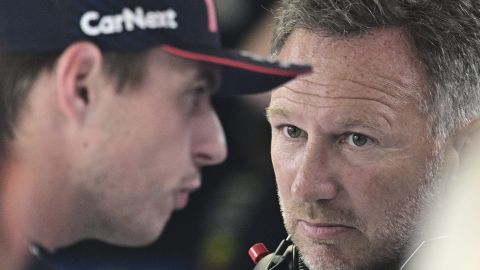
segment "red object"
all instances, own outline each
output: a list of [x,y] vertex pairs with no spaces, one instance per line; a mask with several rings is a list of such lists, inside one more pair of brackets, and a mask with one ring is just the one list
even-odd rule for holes
[[249,249],[248,253],[253,262],[256,264],[264,257],[270,253],[266,246],[262,243],[258,243],[254,245]]

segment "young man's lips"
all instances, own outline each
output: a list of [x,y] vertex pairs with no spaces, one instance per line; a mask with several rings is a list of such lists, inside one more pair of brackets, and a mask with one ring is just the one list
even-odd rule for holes
[[311,238],[326,240],[329,239],[334,239],[346,233],[347,233],[352,231],[356,229],[353,227],[341,224],[318,223],[303,221],[305,220],[300,220],[298,224],[299,228],[304,235]]
[[182,209],[186,207],[188,203],[189,199],[190,191],[185,189],[182,189],[175,194],[175,199],[174,197],[175,203],[175,209]]
[[186,180],[183,186],[175,193],[174,197],[175,209],[179,210],[184,208],[187,206],[189,199],[190,194],[194,192],[200,188],[201,184],[201,177],[200,179],[198,172],[191,177],[187,177],[187,182]]
[[193,185],[189,186],[182,188],[176,192],[174,197],[175,203],[175,209],[180,210],[178,209],[182,209],[186,207],[188,203],[190,194],[196,191],[199,187],[199,185]]

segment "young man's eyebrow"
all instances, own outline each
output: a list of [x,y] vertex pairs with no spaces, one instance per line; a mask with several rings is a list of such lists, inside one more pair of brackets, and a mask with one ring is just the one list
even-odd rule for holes
[[207,89],[210,94],[212,94],[219,90],[220,84],[220,75],[218,70],[209,66],[207,67],[202,67],[197,73],[195,77],[195,80],[205,81],[207,85]]

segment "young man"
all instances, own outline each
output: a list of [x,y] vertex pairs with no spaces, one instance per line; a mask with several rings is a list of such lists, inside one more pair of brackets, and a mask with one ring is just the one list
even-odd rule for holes
[[454,162],[463,149],[464,136],[480,117],[480,13],[477,1],[362,1],[284,0],[281,5],[272,50],[283,60],[311,63],[315,71],[304,77],[296,79],[273,92],[268,114],[272,129],[272,158],[277,180],[279,197],[286,228],[298,248],[304,263],[312,270],[357,269],[398,269],[409,254],[408,250],[420,222],[419,212],[433,200],[441,183],[440,173],[448,159]]
[[210,94],[215,93],[228,95],[254,93],[268,90],[308,70],[306,66],[289,66],[222,50],[220,44],[213,0],[182,1],[154,0],[93,1],[83,0],[67,1],[39,0],[21,1],[5,0],[0,2],[0,98],[5,126],[1,134],[6,146],[3,159],[8,166],[4,170],[2,189],[8,191],[2,216],[6,224],[16,224],[13,234],[26,243],[35,243],[50,251],[69,245],[83,239],[92,238],[120,245],[136,246],[148,244],[159,236],[172,211],[185,207],[190,193],[201,187],[201,167],[219,163],[225,159],[227,152],[222,128],[210,102]]

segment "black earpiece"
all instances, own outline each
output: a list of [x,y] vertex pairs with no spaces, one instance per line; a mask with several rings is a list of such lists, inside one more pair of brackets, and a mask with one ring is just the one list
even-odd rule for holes
[[261,243],[256,244],[249,249],[249,254],[253,261],[256,265],[253,270],[309,270],[303,264],[299,258],[297,249],[295,245],[290,241],[291,236],[290,235],[285,239],[281,241],[281,242],[273,253],[270,253],[266,247]]

